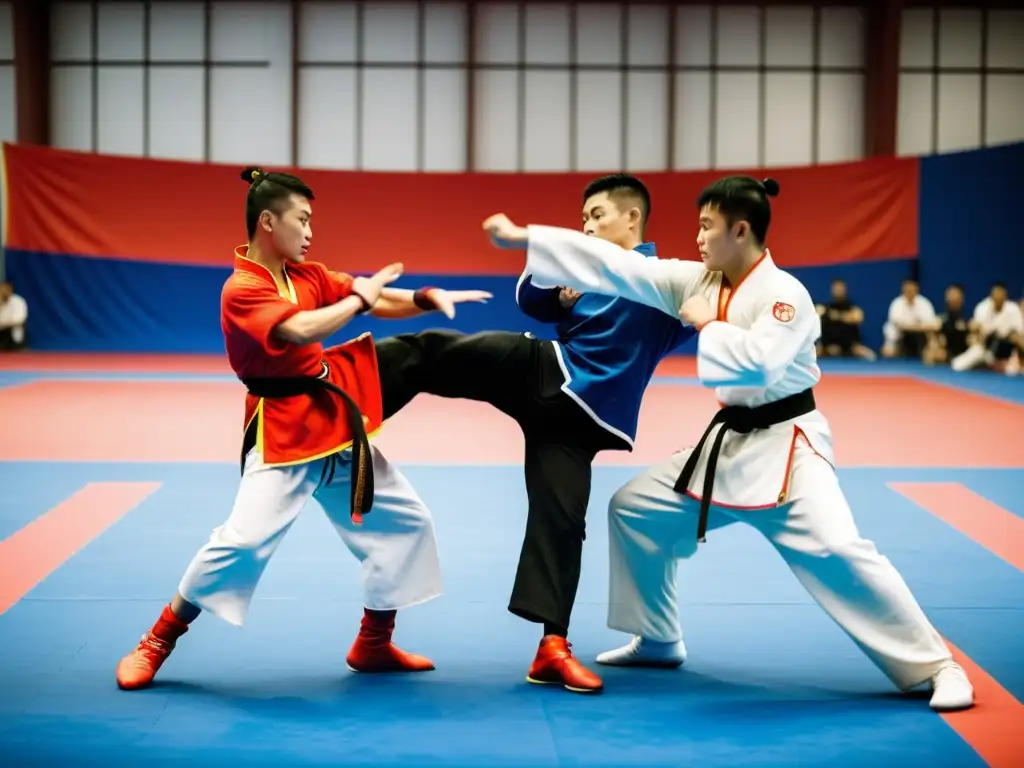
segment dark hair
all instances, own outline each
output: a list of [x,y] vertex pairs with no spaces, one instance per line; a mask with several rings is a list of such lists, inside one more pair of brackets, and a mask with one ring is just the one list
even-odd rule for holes
[[583,192],[583,200],[584,204],[591,196],[606,192],[618,204],[617,198],[624,197],[639,202],[641,211],[641,227],[645,226],[651,211],[651,200],[649,192],[645,185],[636,177],[626,173],[616,173],[599,178],[589,183]]
[[759,245],[764,245],[771,220],[771,208],[768,198],[778,196],[780,189],[778,182],[768,177],[762,182],[748,176],[730,176],[718,180],[703,190],[697,201],[698,210],[710,205],[721,214],[730,228],[738,221],[745,221],[749,224],[752,235]]
[[299,195],[310,200],[315,200],[312,190],[299,177],[282,173],[267,173],[261,167],[252,166],[244,169],[239,176],[250,185],[247,197],[245,214],[247,232],[250,239],[254,237],[261,212],[268,209],[279,216],[286,208],[285,204],[292,195]]

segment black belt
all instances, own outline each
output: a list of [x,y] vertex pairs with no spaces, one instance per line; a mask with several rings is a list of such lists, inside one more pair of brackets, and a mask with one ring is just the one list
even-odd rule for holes
[[690,455],[673,488],[680,493],[686,492],[705,444],[713,428],[719,424],[723,425],[712,445],[706,466],[698,525],[698,540],[704,543],[718,457],[725,434],[730,430],[744,435],[758,429],[766,429],[776,424],[782,423],[814,411],[816,407],[812,389],[808,389],[783,399],[755,407],[737,406],[725,406],[718,411]]
[[[374,480],[370,447],[361,412],[353,399],[345,392],[327,379],[328,366],[324,362],[324,373],[319,377],[310,376],[241,378],[250,394],[260,398],[275,399],[310,394],[320,391],[329,391],[341,398],[346,406],[346,420],[353,437],[351,474],[351,517],[356,524],[362,523],[362,516],[371,510],[374,499]],[[243,473],[246,455],[255,443],[255,418],[244,438],[241,457]],[[333,454],[329,459],[330,471],[333,477]]]

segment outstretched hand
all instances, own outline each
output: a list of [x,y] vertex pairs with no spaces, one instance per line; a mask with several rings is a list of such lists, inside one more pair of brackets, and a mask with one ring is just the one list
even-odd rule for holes
[[478,290],[463,290],[451,291],[439,288],[433,288],[427,292],[427,296],[437,309],[450,319],[454,318],[456,312],[455,305],[461,303],[485,303],[494,296],[489,292]]
[[510,249],[523,247],[528,241],[528,232],[527,228],[515,225],[505,214],[498,213],[491,216],[484,220],[482,227],[488,232],[492,241],[497,247]]
[[383,288],[397,280],[403,273],[405,266],[401,263],[392,263],[370,277],[355,277],[352,285],[353,291],[363,298],[371,307],[379,300]]

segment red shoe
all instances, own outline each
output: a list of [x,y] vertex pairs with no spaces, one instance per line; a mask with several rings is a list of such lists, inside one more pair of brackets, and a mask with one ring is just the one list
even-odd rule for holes
[[566,638],[555,635],[548,635],[543,638],[535,658],[528,672],[527,681],[536,684],[560,684],[570,691],[578,693],[600,693],[603,689],[603,682],[599,677],[581,664],[571,653],[571,644],[567,642]]
[[395,611],[381,612],[366,610],[357,637],[346,658],[346,664],[351,671],[363,673],[410,672],[430,671],[435,669],[433,662],[423,656],[406,652],[395,646],[391,641],[395,620]]
[[146,633],[134,651],[120,660],[116,670],[116,678],[119,688],[126,690],[134,690],[144,688],[151,684],[157,672],[175,647],[178,638],[188,631],[188,625],[177,618],[167,605],[152,629]]

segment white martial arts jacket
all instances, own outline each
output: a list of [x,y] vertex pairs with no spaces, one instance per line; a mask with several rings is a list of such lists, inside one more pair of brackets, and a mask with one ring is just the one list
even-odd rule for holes
[[[700,262],[648,258],[603,240],[562,228],[530,225],[526,268],[537,287],[567,286],[578,291],[618,296],[653,307],[676,317],[682,304],[693,295],[702,295],[719,311],[718,320],[704,326],[698,335],[697,370],[701,384],[714,388],[720,404],[752,407],[779,400],[813,387],[822,376],[816,361],[815,343],[820,335],[820,320],[808,291],[795,277],[777,268],[768,252],[732,291],[726,302],[719,303],[723,273],[708,271]],[[770,508],[787,500],[793,451],[800,437],[834,467],[831,431],[825,416],[816,410],[798,418],[746,434],[727,432],[719,452],[712,504],[737,509]],[[711,433],[688,487],[688,495],[699,501],[703,486],[705,462],[715,436]]]
[[987,297],[978,303],[973,314],[973,319],[979,326],[981,335],[984,338],[992,334],[1001,339],[1006,339],[1017,333],[1024,333],[1024,317],[1018,304],[1009,300],[1004,301],[1003,305],[997,313],[992,297]]

